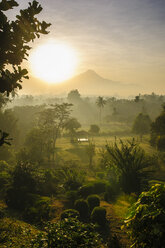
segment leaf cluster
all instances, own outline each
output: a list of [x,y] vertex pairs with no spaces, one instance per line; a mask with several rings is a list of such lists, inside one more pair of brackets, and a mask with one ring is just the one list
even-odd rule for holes
[[94,225],[90,224],[86,224],[79,221],[78,219],[74,218],[67,218],[57,223],[53,223],[53,224],[49,223],[45,229],[46,232],[39,235],[37,237],[34,241],[31,247],[36,248],[55,248],[53,247],[59,248],[63,247],[64,248],[77,248],[79,247],[84,248],[88,247],[95,248],[100,247],[99,235],[95,232],[95,228]]
[[123,142],[121,139],[119,146],[115,141],[114,145],[106,145],[106,149],[108,153],[109,157],[109,168],[114,167],[119,175],[121,185],[125,193],[137,192],[140,191],[140,185],[143,179],[147,176],[147,172],[145,169],[151,165],[151,159],[147,157],[146,156],[144,152],[138,145],[135,141],[133,138],[132,141]]
[[19,16],[18,14],[15,21],[9,21],[7,16],[4,12],[18,6],[17,2],[13,0],[2,0],[0,3],[0,55],[1,53],[0,60],[0,92],[2,93],[7,92],[7,96],[8,94],[13,91],[17,88],[22,89],[21,83],[23,78],[28,79],[28,71],[21,68],[21,64],[23,60],[27,60],[28,53],[31,48],[28,44],[29,42],[34,41],[35,38],[39,38],[41,34],[47,34],[47,28],[51,25],[44,21],[40,22],[36,17],[42,10],[41,5],[35,0],[30,3],[27,9],[20,10]]
[[151,248],[160,248],[164,247],[165,233],[165,185],[161,184],[157,184],[152,186],[148,192],[142,192],[137,202],[133,205],[131,209],[128,217],[125,223],[134,244],[130,247],[146,248],[150,247]]

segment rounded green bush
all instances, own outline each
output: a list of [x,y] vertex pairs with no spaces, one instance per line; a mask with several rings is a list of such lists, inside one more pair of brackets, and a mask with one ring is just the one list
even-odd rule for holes
[[61,213],[61,220],[68,218],[79,218],[80,216],[79,212],[77,210],[73,209],[68,209],[64,211]]
[[82,199],[78,199],[80,200],[76,200],[75,203],[75,209],[79,212],[80,216],[80,217],[82,220],[86,220],[88,218],[89,214],[89,209],[87,201],[86,201]]
[[83,185],[83,186],[79,188],[79,195],[84,198],[85,198],[89,195],[93,194],[93,189],[94,191],[93,187],[94,188],[92,184],[85,184],[87,185]]
[[92,212],[91,215],[91,220],[95,223],[99,224],[100,226],[104,226],[106,223],[106,209],[102,207],[95,207]]
[[118,183],[114,182],[113,184],[111,183],[110,183],[106,185],[106,189],[104,195],[104,200],[108,202],[108,201],[112,201],[116,199],[116,197],[119,193],[120,192],[120,188]]
[[25,219],[26,220],[32,223],[41,223],[43,221],[48,221],[50,218],[50,198],[48,197],[44,197],[37,195],[32,195],[32,193],[29,197],[31,198],[31,205],[29,204],[25,210],[24,209],[23,215]]
[[89,195],[87,198],[87,200],[89,207],[90,212],[92,212],[92,210],[96,207],[100,206],[100,199],[98,195]]
[[69,206],[71,209],[74,205],[74,202],[78,199],[78,195],[77,191],[67,191],[66,193],[66,197],[68,201]]
[[93,193],[96,194],[100,194],[105,192],[106,186],[107,183],[101,180],[96,181],[92,182],[93,186]]

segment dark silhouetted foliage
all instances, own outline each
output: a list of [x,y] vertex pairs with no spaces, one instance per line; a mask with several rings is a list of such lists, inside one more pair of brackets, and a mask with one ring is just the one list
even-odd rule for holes
[[[28,44],[36,38],[40,38],[40,34],[47,34],[47,28],[51,25],[44,21],[40,22],[36,17],[42,10],[41,5],[37,1],[33,1],[29,4],[28,9],[20,10],[20,14],[16,16],[16,20],[11,22],[8,19],[4,12],[13,9],[13,7],[17,7],[18,3],[15,1],[4,0],[0,2],[0,55],[1,53],[0,62],[0,92],[2,93],[7,92],[8,95],[17,88],[22,89],[21,83],[23,78],[28,78],[27,73],[29,72],[25,69],[21,69],[21,63],[27,59],[28,53],[31,48]],[[10,65],[12,69],[10,70],[6,68],[6,65]]]
[[80,216],[81,219],[83,220],[87,220],[89,215],[89,209],[87,201],[82,199],[78,199],[80,200],[76,200],[74,205],[75,209],[79,212]]
[[124,142],[120,139],[120,144],[119,146],[116,142],[114,145],[106,145],[107,151],[110,157],[109,158],[109,167],[114,167],[117,169],[119,177],[119,181],[122,188],[125,193],[130,193],[134,192],[137,193],[141,191],[142,187],[145,182],[144,180],[146,180],[147,172],[145,169],[149,167],[153,163],[150,158],[146,157],[146,156],[143,149],[138,146],[133,139],[132,141]]
[[100,206],[100,199],[98,195],[90,195],[87,197],[87,201],[89,206],[89,211],[92,212],[92,211],[95,207]]
[[91,125],[90,126],[89,133],[93,135],[95,135],[99,134],[100,131],[100,127],[97,125],[93,124]]
[[149,115],[141,113],[136,117],[136,118],[133,125],[132,131],[135,133],[140,135],[140,136],[142,140],[142,136],[145,134],[149,133],[151,128],[151,120],[149,116]]
[[[163,110],[160,115],[156,118],[154,122],[152,122],[151,127],[151,139],[150,141],[151,145],[155,146],[159,143],[156,142],[160,142],[157,140],[161,138],[160,137],[165,135],[165,107],[163,104]],[[162,146],[160,146],[161,148],[162,150]]]
[[8,206],[12,208],[20,210],[24,210],[28,204],[29,200],[28,198],[29,194],[35,194],[37,191],[37,181],[35,177],[34,168],[33,166],[27,163],[19,163],[15,168],[12,175],[12,182],[10,187],[7,192],[6,197],[6,201]]
[[164,248],[165,232],[165,185],[157,184],[152,186],[148,192],[142,192],[138,200],[132,207],[130,210],[130,214],[125,222],[126,226],[129,230],[129,233],[134,244],[130,247],[141,248]]
[[105,226],[106,222],[107,222],[106,217],[106,209],[102,207],[95,207],[92,212],[91,215],[91,220],[95,223],[99,224],[101,226]]

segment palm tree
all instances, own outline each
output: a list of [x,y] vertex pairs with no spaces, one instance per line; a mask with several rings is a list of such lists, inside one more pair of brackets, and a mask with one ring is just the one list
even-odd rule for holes
[[96,103],[99,109],[100,123],[101,126],[102,111],[103,108],[106,103],[106,101],[103,97],[99,96],[96,101]]

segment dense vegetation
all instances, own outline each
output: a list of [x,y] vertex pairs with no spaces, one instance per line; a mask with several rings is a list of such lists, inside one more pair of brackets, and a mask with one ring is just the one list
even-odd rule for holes
[[[10,241],[3,236],[9,227],[5,227],[4,222],[7,218],[7,223],[15,216],[13,221],[22,220],[21,227],[26,223],[37,226],[29,235],[28,240],[24,239],[27,247],[101,247],[121,247],[122,243],[129,247],[131,239],[135,247],[156,247],[153,239],[162,244],[163,232],[158,228],[163,226],[156,216],[151,226],[152,213],[157,216],[164,213],[164,205],[161,206],[161,211],[151,210],[154,198],[145,195],[150,194],[154,197],[164,197],[159,195],[155,185],[149,190],[151,184],[155,182],[161,182],[164,174],[164,146],[157,142],[164,138],[164,133],[160,132],[157,123],[161,121],[162,129],[164,124],[163,119],[164,108],[152,123],[146,114],[138,114],[132,122],[132,129],[118,133],[110,125],[114,122],[113,115],[108,124],[103,117],[100,125],[100,118],[96,119],[95,124],[82,124],[74,115],[74,104],[69,102],[65,99],[59,103],[56,98],[53,104],[30,105],[14,106],[14,102],[5,101],[5,95],[1,95],[0,127],[14,139],[10,141],[11,145],[3,144],[0,150],[1,159],[0,163],[1,203],[0,211],[1,221],[0,219],[2,233],[0,243],[12,247],[11,240],[15,239],[17,243],[22,232],[18,235],[11,232]],[[128,237],[120,241],[120,235],[116,236],[111,220],[113,213],[108,213],[112,207],[119,211],[120,228],[124,222],[124,217],[129,207],[139,197],[138,201],[133,205],[131,214],[126,223],[127,229],[119,231],[124,234],[127,230],[130,237],[130,242]],[[145,239],[141,237],[137,230],[142,230],[143,226],[142,221],[143,215],[139,215],[139,209],[145,209],[149,214],[144,224],[151,236],[149,245]],[[151,125],[151,129],[147,127],[147,132],[140,133],[135,131],[138,120]],[[128,207],[119,206],[121,196]],[[121,124],[122,120],[117,119],[114,125]],[[144,194],[147,199],[147,203],[142,203]],[[157,134],[157,141],[153,144],[153,139]],[[85,142],[77,140],[81,138],[85,138]],[[68,226],[73,229],[68,234]],[[136,104],[131,99],[129,104]],[[140,193],[147,190],[151,193]],[[143,139],[139,138],[143,134]]]
[[[165,109],[163,104],[165,97],[154,94],[137,96],[133,99],[117,99],[113,97],[106,98],[101,96],[87,98],[81,96],[77,89],[69,92],[67,97],[62,98],[39,96],[19,96],[11,97],[10,93],[14,93],[16,88],[21,88],[20,82],[23,77],[27,77],[27,71],[19,66],[25,58],[30,47],[25,45],[41,34],[46,34],[49,24],[32,19],[43,10],[35,0],[30,4],[28,9],[21,11],[15,22],[10,23],[3,12],[17,6],[16,1],[0,1],[0,19],[3,20],[0,29],[3,39],[5,34],[10,37],[7,47],[3,47],[4,42],[0,41],[0,50],[3,55],[0,59],[0,176],[0,247],[37,247],[103,247],[120,248],[124,244],[127,248],[132,241],[132,247],[148,247],[152,248],[163,247],[164,238],[165,198],[164,178],[165,172]],[[125,223],[126,228],[121,230],[125,215],[131,205],[130,213]],[[26,18],[31,26],[21,28],[20,24]],[[5,65],[13,65],[13,71],[6,70]],[[19,46],[14,45],[16,37]],[[19,56],[13,57],[13,53]],[[126,236],[127,231],[130,237]]]

